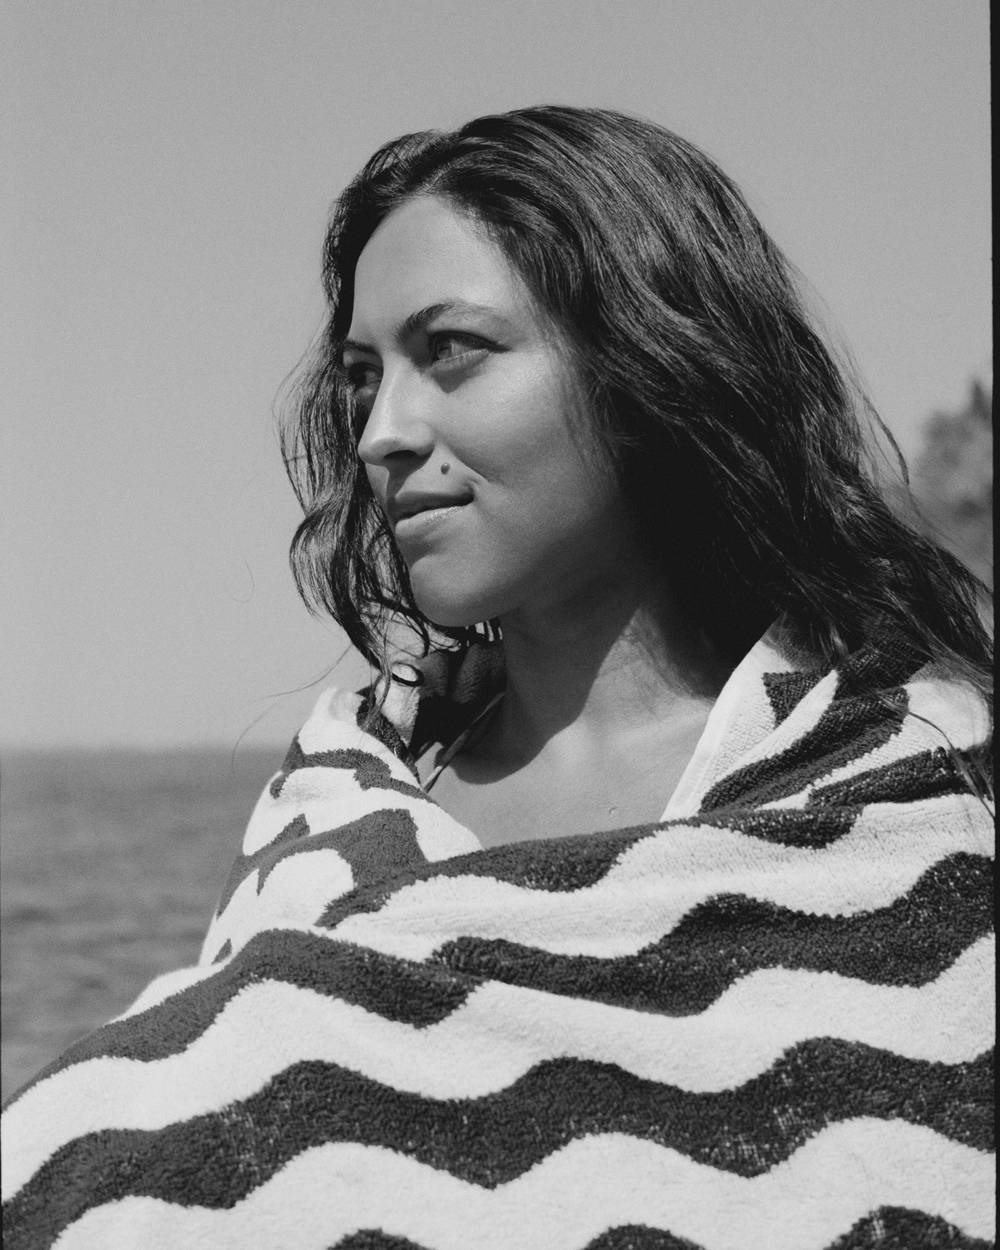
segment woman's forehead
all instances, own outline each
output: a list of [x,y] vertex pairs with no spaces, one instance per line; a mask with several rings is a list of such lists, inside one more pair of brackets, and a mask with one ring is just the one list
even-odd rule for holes
[[533,316],[531,295],[503,253],[482,226],[438,196],[418,196],[407,201],[382,220],[361,253],[355,268],[353,314],[349,337],[356,339],[398,327],[404,320],[424,308],[447,305],[458,311],[491,311],[502,316]]

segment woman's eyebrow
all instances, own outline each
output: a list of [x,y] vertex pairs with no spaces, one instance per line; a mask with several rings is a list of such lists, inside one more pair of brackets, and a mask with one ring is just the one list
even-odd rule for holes
[[[416,332],[423,329],[438,316],[452,314],[485,314],[495,319],[500,316],[495,309],[485,305],[463,300],[446,300],[426,306],[408,315],[397,328],[395,335],[398,342],[403,343]],[[359,353],[377,355],[376,349],[370,345],[347,337],[342,344],[341,351],[352,350]]]

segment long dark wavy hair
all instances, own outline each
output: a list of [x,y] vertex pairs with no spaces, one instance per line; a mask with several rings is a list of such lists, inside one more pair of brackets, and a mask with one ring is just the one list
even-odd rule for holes
[[[979,612],[986,589],[958,560],[895,515],[875,483],[865,432],[878,418],[811,324],[788,264],[728,177],[698,149],[660,126],[613,111],[549,106],[478,118],[452,132],[426,131],[401,137],[378,150],[336,202],[323,249],[323,278],[330,316],[293,389],[281,440],[288,472],[305,513],[291,547],[296,584],[311,609],[332,613],[359,651],[386,675],[390,670],[386,628],[400,618],[427,640],[432,629],[413,601],[408,579],[358,457],[356,418],[341,367],[341,349],[352,315],[354,271],[367,240],[391,211],[416,194],[438,196],[479,224],[502,251],[560,336],[588,398],[589,440],[614,466],[645,541],[690,612],[720,653],[736,664],[775,618],[783,613],[831,665],[862,644],[912,648],[988,692],[991,646]],[[461,645],[484,628],[442,630]]]

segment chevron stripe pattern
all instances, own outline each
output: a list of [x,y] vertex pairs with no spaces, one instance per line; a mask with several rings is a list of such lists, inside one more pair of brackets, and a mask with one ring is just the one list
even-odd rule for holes
[[325,693],[257,804],[197,966],[157,979],[126,1013],[76,1045],[15,1096],[4,1113],[4,1232],[12,1249],[218,1247],[307,1250],[845,1250],[994,1245],[992,1079],[994,1001],[991,812],[965,778],[989,758],[990,718],[978,696],[932,669],[864,651],[830,673],[814,668],[773,629],[730,678],[662,823],[485,849],[421,790],[409,747],[430,715],[466,719],[495,690],[496,657],[431,657],[423,687],[395,686],[374,723],[366,694]]

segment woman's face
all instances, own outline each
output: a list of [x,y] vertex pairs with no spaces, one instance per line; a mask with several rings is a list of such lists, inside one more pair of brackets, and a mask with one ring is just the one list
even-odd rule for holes
[[612,477],[586,457],[574,428],[579,400],[565,357],[517,274],[479,226],[438,197],[424,196],[409,200],[384,219],[363,250],[356,269],[353,317],[344,352],[344,368],[359,405],[359,454],[409,572],[415,600],[423,614],[437,624],[456,626],[579,601],[619,578],[634,549],[625,504]]

